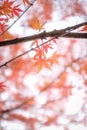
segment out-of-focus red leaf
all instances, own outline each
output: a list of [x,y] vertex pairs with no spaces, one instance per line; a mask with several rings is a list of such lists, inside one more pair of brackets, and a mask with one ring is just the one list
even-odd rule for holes
[[71,44],[73,44],[77,43],[76,39],[72,39],[70,40]]
[[0,23],[0,30],[2,34],[4,32],[7,25],[4,23]]
[[30,1],[28,0],[23,0],[23,4],[25,5],[29,5],[30,3]]
[[80,30],[83,31],[87,31],[87,25],[85,26]]
[[47,122],[46,120],[45,125],[48,125],[46,126],[53,124],[51,123],[56,122],[57,118],[57,116],[54,116],[50,117],[52,116],[47,116]]
[[3,82],[0,82],[0,92],[1,92],[5,91],[6,87]]
[[8,18],[0,18],[0,22],[4,22],[2,21],[7,22],[8,22]]
[[67,97],[71,95],[72,95],[72,86],[66,86],[62,89],[61,93],[63,97]]
[[59,64],[58,59],[58,58],[62,56],[62,55],[55,52],[54,52],[52,56],[49,58],[48,57],[48,62],[49,60],[51,67],[55,62],[55,64]]

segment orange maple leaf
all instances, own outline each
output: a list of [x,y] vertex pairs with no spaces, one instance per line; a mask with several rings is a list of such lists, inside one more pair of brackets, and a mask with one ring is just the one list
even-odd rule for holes
[[51,67],[55,62],[55,64],[59,64],[58,59],[58,58],[62,56],[61,54],[57,54],[55,51],[52,56],[48,58],[48,62],[49,60]]
[[2,4],[0,14],[2,15],[6,15],[10,17],[11,17],[11,14],[12,6],[14,3],[14,1],[12,1],[6,0],[5,2],[4,0],[3,6]]
[[39,52],[35,54],[34,58],[33,59],[33,66],[37,67],[37,71],[40,72],[43,68],[44,67],[50,70],[51,70],[51,65],[49,61],[46,57],[43,51],[42,50],[42,53],[40,49]]
[[29,26],[36,30],[40,30],[44,28],[43,27],[45,23],[41,24],[39,20],[35,15],[29,22]]
[[50,70],[51,70],[51,65],[50,67],[49,61],[47,61],[44,57],[43,59],[39,59],[33,62],[35,63],[32,65],[37,67],[37,72],[40,72],[43,68],[44,67]]

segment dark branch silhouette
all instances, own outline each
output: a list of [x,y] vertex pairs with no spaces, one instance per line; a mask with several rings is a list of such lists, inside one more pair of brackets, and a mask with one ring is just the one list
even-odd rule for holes
[[58,30],[54,30],[50,32],[45,32],[47,31],[42,32],[42,33],[29,36],[18,38],[12,40],[8,40],[2,41],[0,43],[0,47],[10,45],[17,44],[25,42],[30,41],[37,39],[44,39],[48,37],[53,37],[57,38],[58,37],[73,38],[78,38],[87,39],[87,33],[83,33],[71,32],[72,31],[80,27],[87,25],[87,22],[84,22],[70,27],[68,27],[64,29]]

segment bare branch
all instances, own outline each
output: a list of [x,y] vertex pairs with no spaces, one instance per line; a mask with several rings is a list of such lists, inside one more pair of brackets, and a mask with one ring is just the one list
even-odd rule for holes
[[82,22],[84,23],[80,23],[80,24],[65,28],[65,29],[58,30],[54,30],[50,32],[45,32],[45,31],[39,34],[37,34],[29,36],[18,38],[11,40],[1,41],[0,43],[0,47],[9,45],[18,44],[25,42],[30,41],[37,39],[44,39],[48,37],[56,37],[54,38],[59,37],[74,38],[78,38],[87,39],[87,33],[80,33],[70,32],[80,27],[87,25],[87,22]]

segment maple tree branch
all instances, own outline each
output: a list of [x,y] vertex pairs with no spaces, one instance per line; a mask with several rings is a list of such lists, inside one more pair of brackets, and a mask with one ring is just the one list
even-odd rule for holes
[[[7,64],[9,64],[11,62],[21,57],[22,56],[26,55],[28,53],[36,49],[37,48],[56,38],[55,37],[58,37],[57,33],[55,33],[55,32],[57,32],[57,30],[55,30],[51,32],[46,33],[46,32],[43,32],[43,33],[37,34],[37,35],[29,36],[29,37],[25,37],[25,38],[19,38],[19,39],[10,40],[10,41],[8,40],[9,42],[12,41],[12,43],[11,44],[14,43],[15,40],[15,43],[18,43],[19,40],[22,40],[21,42],[23,41],[23,39],[25,39],[26,40],[26,38],[31,38],[31,37],[34,37],[37,36],[38,37],[38,35],[42,35],[40,36],[42,40],[42,37],[44,36],[43,33],[46,34],[45,36],[47,36],[48,37],[48,35],[50,35],[51,34],[52,36],[51,37],[53,36],[53,38],[50,39],[50,40],[48,40],[45,42],[35,47],[31,48],[23,53],[18,55],[19,55],[7,61],[7,62],[5,62],[4,64],[0,65],[0,70],[2,67],[7,66]],[[84,25],[84,24],[87,24],[87,22],[84,23],[81,23],[82,24],[75,25],[71,27],[65,28],[65,29],[58,30],[60,36],[63,37],[63,36],[66,36],[72,34],[72,33],[70,33],[71,30],[75,30],[77,28]],[[87,33],[85,33],[87,37]],[[81,33],[81,34],[84,34],[84,33]],[[7,42],[7,41],[4,41],[4,42]],[[69,30],[67,31],[67,30]],[[56,36],[54,37],[54,36]],[[45,37],[45,38],[47,38]],[[35,39],[33,38],[33,39]],[[69,31],[69,32],[68,31]],[[53,32],[54,32],[54,33]]]
[[10,40],[1,41],[0,43],[0,47],[9,45],[18,44],[19,42],[19,44],[24,42],[36,40],[34,39],[44,39],[48,37],[55,37],[55,38],[59,37],[74,38],[78,38],[87,39],[87,33],[83,33],[82,31],[82,33],[72,32],[70,32],[80,27],[87,25],[87,22],[84,22],[70,27],[68,27],[64,29],[58,30],[54,30],[50,32],[47,32],[45,31],[41,33],[29,36],[18,38],[17,38]]

